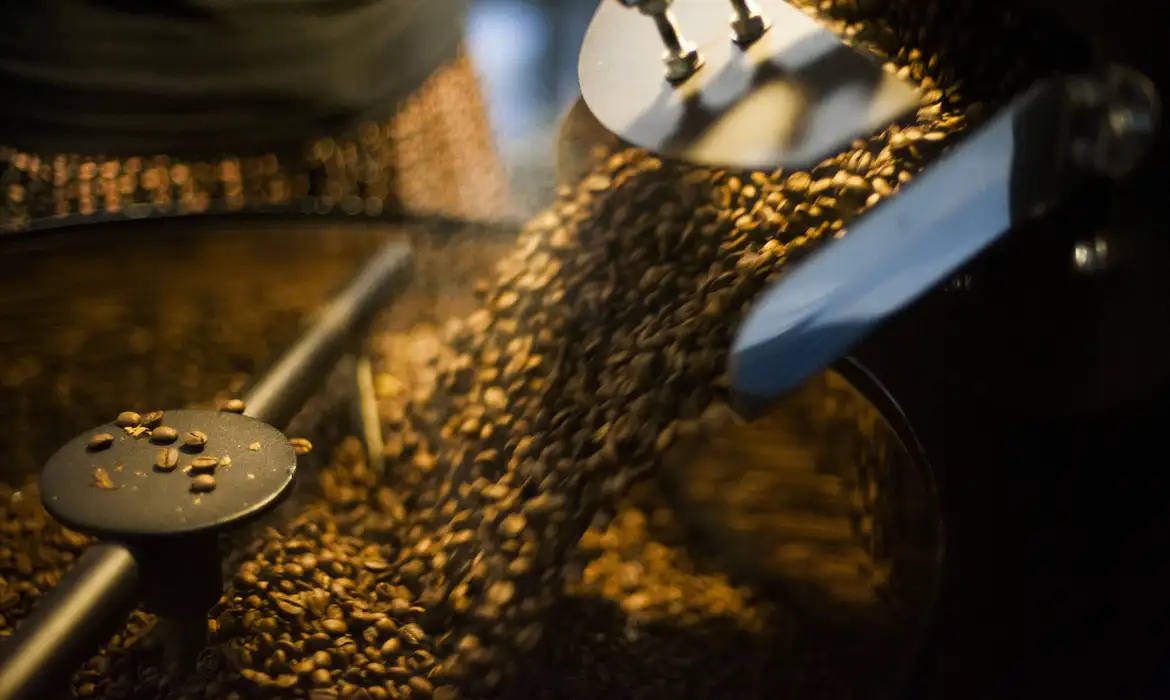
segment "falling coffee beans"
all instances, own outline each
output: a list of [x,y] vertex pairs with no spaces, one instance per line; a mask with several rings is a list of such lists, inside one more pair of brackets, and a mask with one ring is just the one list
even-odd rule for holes
[[156,452],[155,469],[162,472],[172,472],[176,467],[179,460],[179,450],[172,448],[161,448]]
[[[209,619],[213,640],[188,681],[167,679],[156,650],[141,641],[155,620],[141,613],[75,676],[72,689],[79,698],[209,700],[303,697],[315,700],[498,699],[507,685],[528,700],[607,698],[843,700],[886,693],[850,687],[854,677],[801,636],[800,611],[700,566],[680,523],[667,529],[671,511],[652,499],[634,505],[623,497],[635,479],[650,485],[667,449],[688,439],[706,408],[725,399],[727,348],[745,309],[762,289],[817,243],[842,235],[857,215],[901,189],[951,137],[977,127],[979,101],[994,107],[1047,71],[1059,46],[1042,29],[980,0],[891,0],[888,12],[860,11],[874,3],[840,0],[821,18],[921,87],[924,101],[913,128],[900,125],[862,139],[813,167],[793,172],[732,172],[663,161],[640,149],[616,148],[600,154],[586,184],[562,189],[555,204],[529,225],[482,294],[482,308],[448,328],[384,334],[374,339],[383,356],[402,386],[380,396],[390,480],[378,475],[355,440],[342,445],[330,466],[309,476],[316,486],[236,544],[228,564],[232,575]],[[12,509],[0,514],[0,549],[13,551],[0,586],[0,631],[9,632],[88,545],[43,514]],[[823,3],[793,0],[811,11]],[[978,51],[991,41],[1003,51]],[[39,555],[43,543],[57,559]]]
[[199,449],[203,448],[207,444],[208,438],[203,432],[197,430],[193,430],[184,434],[183,439],[184,445],[190,448]]
[[313,447],[310,441],[304,438],[293,438],[289,440],[289,444],[293,447],[294,451],[297,456],[303,456],[308,454],[312,451]]
[[161,411],[152,411],[142,417],[140,425],[152,429],[158,427],[162,422],[164,418],[164,413]]
[[218,458],[209,456],[201,456],[191,461],[190,466],[191,472],[195,474],[205,474],[214,472],[221,462]]
[[138,413],[131,411],[127,411],[119,414],[115,422],[116,425],[121,428],[133,428],[138,426],[142,422],[142,417]]
[[201,474],[191,479],[190,490],[196,493],[204,493],[212,491],[216,488],[217,484],[216,479],[213,475],[207,474]]
[[87,449],[90,451],[99,451],[109,448],[113,443],[114,439],[113,435],[106,433],[100,433],[92,436],[87,442]]
[[161,444],[167,444],[175,442],[178,438],[178,432],[175,428],[168,426],[159,426],[152,431],[150,441]]
[[246,410],[246,406],[245,402],[239,399],[231,399],[222,406],[221,411],[239,414],[243,414]]

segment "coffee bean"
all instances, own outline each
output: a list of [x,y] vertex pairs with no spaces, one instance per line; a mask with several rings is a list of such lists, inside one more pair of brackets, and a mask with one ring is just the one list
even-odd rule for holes
[[175,470],[179,460],[179,453],[177,449],[171,448],[161,448],[156,452],[155,467],[157,471],[168,472]]
[[142,417],[140,425],[150,429],[153,429],[161,425],[164,418],[164,413],[161,411],[152,411]]
[[127,411],[119,414],[115,422],[116,425],[121,428],[130,428],[137,427],[142,421],[140,414],[132,411]]
[[190,464],[190,471],[194,474],[209,474],[214,472],[219,465],[219,459],[211,456],[201,456],[193,459]]
[[152,431],[150,439],[154,442],[161,444],[167,444],[175,442],[178,438],[178,431],[172,427],[166,426],[159,426]]
[[190,488],[191,492],[203,493],[213,491],[217,485],[215,477],[210,474],[200,474],[191,479]]
[[[1045,41],[1026,31],[1007,43],[985,25],[1001,11],[973,1],[898,0],[875,19],[869,2],[846,0],[831,4],[831,24],[891,61],[891,69],[920,82],[926,102],[915,123],[859,139],[843,152],[804,170],[741,173],[666,162],[638,149],[615,147],[599,153],[587,185],[563,188],[554,204],[527,226],[491,281],[479,287],[483,305],[445,328],[420,327],[373,338],[377,352],[379,401],[386,427],[385,473],[366,463],[365,448],[348,441],[279,516],[238,537],[227,565],[236,570],[213,614],[216,652],[205,654],[186,687],[137,687],[156,659],[130,630],[99,657],[106,666],[81,668],[73,688],[92,682],[96,697],[229,698],[305,695],[314,698],[498,697],[508,686],[531,698],[588,697],[757,698],[779,693],[797,700],[855,697],[872,691],[854,670],[833,670],[800,635],[799,610],[744,588],[705,564],[653,484],[666,456],[707,438],[707,408],[725,401],[727,347],[747,305],[791,263],[850,227],[858,213],[912,178],[955,134],[972,128],[967,106],[977,98],[994,106],[1044,71]],[[5,585],[24,582],[40,592],[34,576],[68,567],[29,556],[28,574],[3,550],[28,551],[18,537],[0,528],[0,609],[7,625],[20,618],[36,596]],[[40,546],[52,534],[55,550],[74,557],[88,540],[71,544],[45,515],[40,529],[13,528]],[[339,142],[319,150],[325,170],[350,157]],[[1002,51],[971,50],[992,40]],[[0,513],[4,525],[21,522],[12,513]]]
[[413,676],[408,683],[411,689],[421,697],[426,698],[431,697],[434,689],[429,680],[421,676]]
[[414,623],[410,623],[401,627],[399,631],[403,639],[412,644],[419,644],[426,637],[425,633],[421,627]]
[[246,406],[245,402],[239,399],[232,399],[228,401],[221,407],[221,411],[226,412],[242,414],[246,411]]
[[199,449],[203,448],[206,444],[208,440],[207,436],[203,432],[196,430],[186,432],[183,436],[183,442],[187,447]]
[[101,468],[95,468],[92,473],[92,477],[93,485],[99,489],[108,490],[116,489],[117,485],[113,481],[106,470]]
[[309,454],[312,450],[312,446],[311,442],[304,438],[291,438],[289,441],[290,445],[294,448],[294,451],[297,456],[303,456]]
[[333,619],[328,619],[322,622],[322,629],[331,635],[338,636],[346,634],[348,630],[348,628],[344,621]]
[[114,439],[113,435],[106,433],[99,433],[90,437],[86,444],[89,451],[99,451],[109,448],[113,443]]

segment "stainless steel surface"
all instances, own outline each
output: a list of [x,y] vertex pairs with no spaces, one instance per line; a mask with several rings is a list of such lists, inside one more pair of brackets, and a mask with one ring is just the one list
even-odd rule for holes
[[918,90],[853,49],[805,13],[782,0],[759,0],[759,12],[774,22],[771,29],[745,50],[727,39],[727,5],[709,0],[677,0],[670,8],[683,35],[696,42],[705,65],[680,86],[673,87],[662,80],[652,28],[615,3],[600,4],[582,45],[579,75],[583,97],[600,122],[624,140],[667,157],[720,167],[769,170],[779,167],[807,167],[847,146],[853,139],[880,131],[919,107]]

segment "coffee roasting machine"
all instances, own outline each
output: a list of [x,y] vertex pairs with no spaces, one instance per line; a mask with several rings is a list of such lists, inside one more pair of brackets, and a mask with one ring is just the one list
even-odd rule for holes
[[[1167,53],[1139,3],[1067,2],[1019,3],[1018,11],[1066,32],[1069,67],[1016,96],[891,199],[849,226],[849,234],[807,260],[756,301],[730,352],[732,387],[750,417],[830,365],[848,366],[910,426],[937,479],[944,535],[938,602],[909,697],[1025,697],[1091,689],[1111,697],[1161,697],[1167,692],[1163,558],[1170,530],[1160,435],[1170,399],[1170,247],[1158,204],[1159,172],[1169,154],[1158,101],[1166,92]],[[915,103],[911,88],[863,61],[836,56],[835,38],[785,2],[733,1],[729,33],[726,4],[696,0],[624,2],[599,8],[584,47],[581,66],[582,95],[600,122],[627,142],[698,164],[745,169],[799,168],[901,118]],[[871,14],[910,12],[914,3],[874,2]],[[651,49],[654,29],[629,9],[650,17],[667,50]],[[978,51],[998,51],[992,31]]]
[[[903,697],[924,699],[1046,697],[1065,692],[1105,692],[1109,698],[1166,697],[1170,645],[1160,643],[1170,611],[1159,595],[1167,582],[1160,559],[1170,542],[1166,477],[1159,437],[1170,411],[1170,242],[1156,213],[1159,167],[1170,154],[1160,125],[1159,96],[1166,93],[1167,54],[1138,3],[1027,0],[1019,8],[1067,27],[1071,67],[1012,99],[896,195],[851,224],[847,235],[806,260],[755,302],[729,356],[732,389],[742,416],[754,419],[831,366],[873,404],[899,440],[933,474],[941,523],[937,578],[923,592],[922,636]],[[906,116],[917,104],[917,91],[841,46],[837,38],[782,0],[624,0],[601,3],[581,55],[582,95],[594,117],[613,135],[671,158],[730,169],[801,168]],[[364,310],[391,288],[408,255],[390,246],[341,298],[315,349],[289,355],[291,364],[337,359],[331,343],[360,325],[344,308]],[[103,567],[84,595],[109,598],[106,614],[124,612],[139,584],[137,567],[119,544],[94,549],[88,564]],[[53,651],[33,638],[54,631],[29,625],[22,668],[3,669],[22,692],[41,685],[36,666],[80,657],[89,637]],[[248,400],[258,418],[280,425],[305,396],[264,395],[264,383]],[[222,420],[223,435],[264,429],[261,423],[212,414],[179,416],[182,428],[197,429]],[[94,532],[119,528],[85,511],[50,510]],[[40,618],[65,630],[69,615],[86,611],[64,602]],[[871,3],[873,13],[906,11],[907,2]],[[248,503],[203,530],[261,509]],[[742,533],[709,526],[730,549]],[[98,635],[113,623],[104,617],[83,620]],[[288,485],[265,484],[273,504]]]

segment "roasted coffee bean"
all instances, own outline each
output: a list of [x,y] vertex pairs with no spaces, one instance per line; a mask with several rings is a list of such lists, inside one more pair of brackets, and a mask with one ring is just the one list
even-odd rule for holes
[[152,431],[150,439],[154,442],[161,444],[169,444],[175,442],[178,438],[178,432],[175,428],[168,426],[159,426]]
[[309,454],[312,450],[312,445],[310,441],[304,438],[292,438],[288,441],[292,446],[296,455],[301,456]]
[[164,418],[164,413],[161,411],[153,411],[146,414],[142,417],[140,425],[150,429],[153,429],[161,425]]
[[87,442],[87,449],[90,451],[99,451],[109,448],[113,443],[114,439],[113,435],[106,433],[101,433],[91,436]]
[[217,484],[215,477],[210,474],[201,474],[192,478],[190,485],[191,492],[203,493],[212,491],[216,488]]
[[119,414],[115,422],[118,427],[125,428],[130,428],[137,427],[142,421],[140,414],[132,411],[127,411]]
[[206,445],[208,439],[205,433],[197,430],[187,431],[183,436],[183,442],[185,446],[192,448],[201,449]]
[[116,489],[117,487],[106,470],[101,468],[95,468],[92,473],[93,485],[100,489],[107,490]]
[[220,410],[226,412],[241,414],[245,413],[246,407],[245,402],[239,399],[231,399],[222,406]]
[[[375,386],[386,427],[385,477],[355,440],[342,444],[308,490],[265,526],[240,537],[229,563],[235,570],[214,615],[224,641],[211,648],[183,689],[166,685],[168,699],[272,696],[434,698],[765,698],[779,694],[798,700],[870,697],[862,671],[839,668],[803,632],[799,610],[719,574],[701,558],[651,479],[670,455],[712,430],[708,407],[725,402],[727,347],[748,305],[786,266],[847,229],[857,216],[908,180],[957,134],[979,125],[978,101],[997,105],[1047,70],[1046,39],[1017,22],[984,2],[899,0],[879,14],[853,1],[822,4],[828,24],[921,84],[925,101],[916,123],[870,136],[807,170],[742,173],[666,162],[636,148],[600,148],[592,171],[580,186],[563,188],[552,207],[532,221],[480,291],[483,307],[440,328],[421,326],[372,339],[381,352]],[[129,631],[99,657],[108,666],[83,668],[73,687],[93,682],[97,697],[130,697],[145,668],[157,663],[143,642],[122,648]],[[0,542],[20,552],[19,538],[0,529]],[[4,569],[6,582],[35,580],[16,569]],[[11,610],[27,611],[30,596],[15,594]],[[993,40],[1004,51],[965,50]],[[49,520],[41,519],[58,544],[66,540]],[[305,687],[280,691],[293,678]],[[349,157],[333,144],[338,163]]]
[[190,471],[194,474],[206,474],[213,473],[220,463],[218,458],[210,456],[200,456],[192,460],[190,464]]
[[180,456],[178,450],[173,448],[159,448],[156,453],[155,467],[157,471],[168,472],[173,471],[177,466]]

